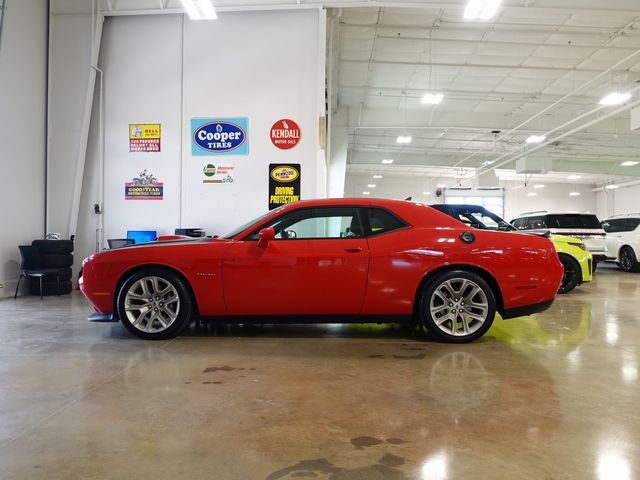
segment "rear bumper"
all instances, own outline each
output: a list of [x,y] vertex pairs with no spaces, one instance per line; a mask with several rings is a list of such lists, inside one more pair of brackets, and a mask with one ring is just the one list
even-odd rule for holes
[[501,315],[504,320],[508,319],[531,315],[537,313],[547,310],[553,303],[555,299],[555,297],[551,299],[540,303],[518,307],[504,310]]

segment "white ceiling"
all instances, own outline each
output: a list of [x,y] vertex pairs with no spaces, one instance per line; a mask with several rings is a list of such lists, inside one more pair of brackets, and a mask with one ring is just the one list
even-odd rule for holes
[[[442,176],[455,176],[458,167],[515,168],[512,159],[523,154],[527,136],[548,133],[549,146],[528,154],[553,159],[553,170],[583,172],[592,182],[607,181],[618,175],[640,175],[640,167],[619,167],[622,160],[640,160],[640,131],[630,132],[628,110],[596,122],[620,107],[598,108],[599,99],[616,89],[634,92],[627,106],[640,99],[640,50],[640,1],[507,1],[492,21],[468,21],[463,19],[464,0],[417,8],[395,8],[392,1],[375,8],[346,8],[330,12],[330,64],[337,77],[332,84],[332,109],[342,113],[349,128],[349,164],[377,166],[383,158],[393,158],[396,170],[408,165],[439,166],[433,173]],[[444,99],[439,106],[421,105],[420,100],[425,91],[444,93]],[[397,145],[396,138],[400,134],[414,137],[410,145]],[[562,100],[588,81],[587,87]]]

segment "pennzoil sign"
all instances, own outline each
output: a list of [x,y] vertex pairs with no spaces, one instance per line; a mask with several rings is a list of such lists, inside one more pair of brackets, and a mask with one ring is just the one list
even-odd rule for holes
[[299,166],[298,168],[287,166],[279,166],[271,169],[270,177],[274,180],[280,182],[290,182],[294,181],[299,178]]
[[288,203],[296,202],[300,200],[301,192],[301,168],[300,164],[269,164],[269,195],[268,208],[271,210]]
[[248,122],[247,118],[224,118],[208,119],[192,119],[191,123],[192,139],[192,155],[196,156],[211,155],[244,155],[248,154]]

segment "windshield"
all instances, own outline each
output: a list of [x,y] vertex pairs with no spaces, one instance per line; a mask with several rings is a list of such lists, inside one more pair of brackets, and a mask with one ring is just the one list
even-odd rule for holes
[[244,224],[237,228],[232,231],[220,236],[217,238],[224,239],[230,239],[234,237],[252,225],[261,221],[282,208],[281,206],[280,208],[270,211],[256,218],[251,221]]
[[449,215],[465,224],[478,229],[508,231],[516,230],[516,228],[485,208],[481,206],[449,205],[444,206],[434,205],[433,207]]
[[601,229],[601,225],[596,215],[590,214],[563,214],[559,215],[546,215],[546,224],[547,228],[579,229]]

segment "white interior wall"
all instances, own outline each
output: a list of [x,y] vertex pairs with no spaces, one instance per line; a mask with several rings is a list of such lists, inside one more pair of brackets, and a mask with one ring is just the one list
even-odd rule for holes
[[17,246],[23,244],[30,244],[31,240],[43,237],[45,209],[46,95],[47,34],[47,3],[40,0],[7,0],[0,52],[0,161],[0,225],[0,282],[5,288],[0,288],[0,296],[13,295],[19,272],[20,255]]
[[[510,220],[517,215],[528,211],[545,210],[568,210],[596,212],[597,206],[596,193],[592,191],[594,185],[542,182],[546,186],[541,189],[535,189],[532,184],[526,187],[520,187],[521,183],[506,181],[500,181],[500,186],[505,188],[504,204],[505,208],[505,219]],[[382,179],[373,179],[371,174],[349,173],[346,180],[345,196],[351,196],[362,197],[362,190],[370,191],[370,197],[402,199],[411,196],[413,200],[431,204],[444,202],[442,197],[437,197],[433,179],[424,176],[396,175],[384,174]],[[572,191],[580,192],[580,196],[573,197],[568,194]],[[527,196],[530,192],[537,193],[534,197]],[[367,184],[376,184],[373,188],[366,187]],[[424,195],[423,192],[430,192],[430,195]],[[472,196],[473,190],[467,193]]]
[[[201,227],[211,234],[223,233],[268,210],[268,163],[300,163],[302,171],[302,198],[323,197],[324,177],[317,181],[325,165],[316,165],[323,154],[318,141],[319,98],[324,98],[324,63],[320,45],[324,45],[324,29],[320,31],[319,18],[325,14],[320,10],[223,13],[216,22],[192,22],[181,15],[173,15],[109,18],[105,21],[99,67],[105,72],[105,171],[104,238],[121,238],[127,230],[150,229],[169,235],[177,227]],[[249,121],[249,155],[192,156],[190,119],[200,117],[247,117]],[[81,217],[76,248],[82,251],[94,248],[96,217],[85,204],[92,204],[90,190],[96,188],[86,177],[96,174],[97,153],[89,153],[81,210]],[[144,169],[152,173],[164,184],[164,199],[160,201],[133,201],[124,199],[124,184]],[[128,123],[161,123],[161,153],[130,153],[128,145]],[[271,144],[269,133],[271,125],[280,118],[291,118],[299,124],[303,135],[300,144],[289,150],[279,150]],[[216,185],[203,183],[203,168],[209,162],[235,165],[235,180],[232,184]],[[95,140],[100,134],[95,114],[89,137]]]
[[621,187],[617,189],[604,192],[597,192],[597,206],[599,218],[604,219],[611,216],[616,215],[634,213],[640,213],[640,206],[638,202],[640,199],[640,185],[634,185],[626,187]]

